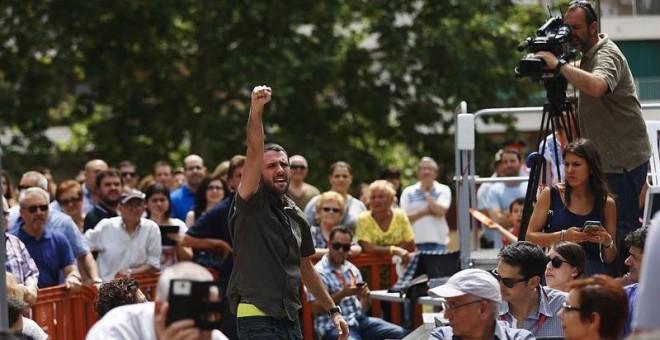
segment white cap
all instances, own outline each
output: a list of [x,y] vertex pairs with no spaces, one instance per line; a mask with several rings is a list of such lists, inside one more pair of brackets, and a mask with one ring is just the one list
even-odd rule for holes
[[456,297],[468,294],[471,294],[478,297],[496,302],[501,303],[502,299],[500,289],[500,284],[494,276],[486,271],[481,269],[465,269],[451,276],[445,284],[429,290],[429,294],[445,298],[450,297]]
[[145,199],[145,194],[137,190],[132,190],[122,193],[121,198],[121,204],[125,204],[129,201],[133,199],[139,199],[142,201],[146,200]]

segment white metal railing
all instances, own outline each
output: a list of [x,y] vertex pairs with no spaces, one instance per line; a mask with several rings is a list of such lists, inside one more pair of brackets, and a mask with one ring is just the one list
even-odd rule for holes
[[636,77],[635,81],[640,101],[660,101],[660,77]]
[[635,16],[656,15],[660,15],[660,1],[654,0],[600,0],[600,6],[601,16],[605,17],[614,16]]

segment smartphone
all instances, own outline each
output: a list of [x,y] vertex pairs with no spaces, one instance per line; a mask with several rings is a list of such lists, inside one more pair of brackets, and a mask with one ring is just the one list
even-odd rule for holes
[[365,286],[367,284],[364,282],[359,282],[355,285],[360,288]]
[[168,298],[169,308],[165,323],[169,325],[174,322],[185,319],[193,319],[196,327],[202,330],[211,330],[220,328],[221,313],[221,300],[222,294],[221,287],[219,282],[205,282],[177,279],[170,282],[170,288]]
[[583,232],[593,233],[598,231],[601,224],[601,221],[585,221],[583,228]]

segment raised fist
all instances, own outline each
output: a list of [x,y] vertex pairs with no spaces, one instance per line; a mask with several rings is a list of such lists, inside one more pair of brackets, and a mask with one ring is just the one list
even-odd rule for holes
[[263,85],[259,86],[257,86],[253,89],[251,97],[252,104],[257,104],[262,106],[269,102],[271,99],[272,91],[270,87]]

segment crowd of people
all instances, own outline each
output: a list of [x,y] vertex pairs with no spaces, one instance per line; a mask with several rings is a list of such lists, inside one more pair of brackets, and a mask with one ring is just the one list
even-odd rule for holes
[[[179,172],[164,160],[156,163],[151,174],[140,179],[135,163],[123,161],[114,169],[101,159],[89,160],[78,178],[55,182],[48,171],[25,171],[15,188],[8,172],[3,172],[3,211],[6,240],[12,328],[41,340],[46,335],[22,314],[38,297],[39,289],[59,285],[76,292],[84,284],[100,288],[95,307],[100,319],[87,338],[257,338],[262,337],[301,338],[299,314],[301,305],[300,286],[304,283],[313,314],[316,335],[324,339],[379,339],[404,337],[409,330],[370,315],[371,298],[369,284],[349,259],[362,253],[397,256],[405,267],[418,251],[441,253],[447,251],[450,227],[446,217],[452,201],[451,188],[437,181],[440,168],[433,158],[422,157],[417,167],[417,182],[402,189],[399,170],[390,167],[353,197],[350,192],[353,179],[351,164],[337,160],[328,171],[329,190],[324,192],[305,181],[310,167],[303,155],[289,155],[281,145],[264,142],[264,109],[273,94],[268,86],[254,87],[247,127],[247,153],[223,162],[211,174],[198,154],[187,155]],[[560,131],[553,153],[561,153],[561,162],[535,200],[525,199],[527,182],[497,182],[479,187],[477,207],[497,223],[511,229],[513,238],[489,229],[482,233],[482,246],[499,248],[497,267],[490,271],[463,269],[430,293],[443,299],[443,311],[450,324],[435,330],[430,337],[443,339],[563,337],[617,339],[637,329],[660,327],[652,318],[632,318],[644,294],[652,296],[651,287],[641,279],[650,266],[643,259],[648,227],[640,225],[640,198],[645,179],[650,150],[629,69],[616,45],[597,31],[595,13],[587,2],[573,1],[564,16],[573,33],[571,41],[584,55],[579,69],[546,52],[537,55],[580,90],[578,131],[584,136],[569,143]],[[223,315],[216,331],[201,329],[191,319],[168,323],[170,286],[176,280],[212,281],[214,276],[204,268],[213,268],[224,291],[218,293]],[[520,150],[507,146],[495,154],[494,177],[527,175]],[[132,275],[161,272],[156,302],[147,302]],[[525,241],[518,241],[523,205],[534,204]],[[609,59],[617,64],[616,70],[605,66]]]

